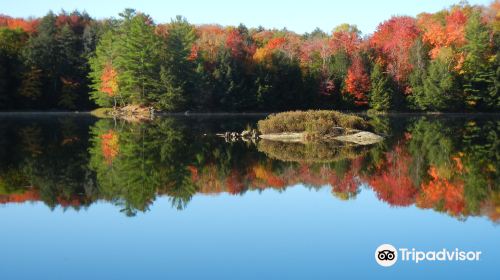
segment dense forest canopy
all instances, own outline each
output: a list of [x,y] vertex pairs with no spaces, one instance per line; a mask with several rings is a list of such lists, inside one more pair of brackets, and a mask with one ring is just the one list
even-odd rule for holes
[[310,33],[298,34],[287,30],[211,25],[193,25],[180,16],[167,23],[156,23],[146,14],[130,9],[125,10],[116,18],[97,20],[77,11],[56,13],[50,12],[42,18],[23,19],[0,15],[0,110],[24,110],[37,109],[84,110],[96,107],[124,106],[130,104],[148,106],[165,111],[272,111],[315,108],[362,110],[370,108],[381,111],[397,110],[434,111],[497,111],[500,107],[500,1],[496,0],[488,6],[473,6],[463,3],[433,14],[423,13],[415,17],[395,16],[380,24],[373,34],[363,37],[355,25],[343,24],[328,32],[317,29]]

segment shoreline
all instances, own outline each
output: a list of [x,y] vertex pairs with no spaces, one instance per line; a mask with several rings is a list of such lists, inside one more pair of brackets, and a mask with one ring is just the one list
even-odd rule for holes
[[[474,115],[495,116],[500,116],[500,112],[402,112],[370,113],[363,111],[356,112],[352,111],[330,110],[326,111],[335,111],[347,114],[360,115],[389,116],[470,116]],[[281,113],[279,112],[173,112],[169,113],[163,112],[159,112],[154,115],[161,116],[266,116],[272,114]],[[0,111],[0,116],[13,115],[70,115],[92,115],[92,111]]]

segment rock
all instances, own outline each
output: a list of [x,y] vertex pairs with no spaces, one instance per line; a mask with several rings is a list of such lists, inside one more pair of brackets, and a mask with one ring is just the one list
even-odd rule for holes
[[366,131],[360,131],[353,134],[339,136],[332,138],[339,141],[341,141],[353,143],[359,145],[369,145],[377,143],[383,140],[383,137],[380,136],[376,134]]
[[[359,145],[370,145],[382,141],[383,137],[373,133],[367,131],[353,130],[344,130],[343,135],[337,135],[336,132],[332,134],[324,136],[320,138],[314,140],[321,141],[339,141]],[[294,142],[301,143],[310,142],[306,137],[306,132],[293,132],[291,133],[281,133],[263,134],[259,136],[262,139],[274,141],[289,142]]]
[[305,138],[305,133],[273,133],[269,134],[263,134],[258,136],[262,139],[263,139],[275,141],[290,142],[304,142]]

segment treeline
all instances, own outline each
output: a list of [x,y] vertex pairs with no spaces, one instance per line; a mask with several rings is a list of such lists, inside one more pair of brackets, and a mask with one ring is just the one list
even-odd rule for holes
[[57,15],[51,12],[40,19],[14,19],[4,16],[0,17],[0,110],[29,109],[59,109],[72,110],[93,108],[94,104],[89,99],[89,82],[88,75],[90,70],[88,60],[94,53],[96,42],[103,24],[92,19],[85,13],[74,12],[70,14],[63,12]]
[[216,25],[193,25],[180,16],[165,24],[157,24],[147,15],[127,8],[118,19],[94,20],[87,15],[76,12],[55,14],[51,13],[40,19],[15,19],[4,16],[0,18],[0,96],[0,109],[86,109],[96,105],[102,107],[132,105],[151,106],[163,111],[275,111],[295,109],[372,109],[381,111],[398,110],[435,111],[497,111],[500,107],[500,0],[486,7],[461,4],[433,14],[423,13],[416,17],[396,16],[380,24],[374,34],[363,37],[355,25],[343,24],[326,33],[318,29],[302,35],[285,30],[267,30],[263,28],[227,27]]

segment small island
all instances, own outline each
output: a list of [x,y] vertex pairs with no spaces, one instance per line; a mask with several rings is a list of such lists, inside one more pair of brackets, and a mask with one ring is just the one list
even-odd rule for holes
[[295,111],[272,114],[265,119],[258,122],[258,128],[260,133],[259,137],[266,140],[286,142],[313,142],[338,141],[358,145],[370,145],[381,141],[383,137],[369,131],[371,126],[362,118],[358,116],[335,111],[319,110],[311,110],[307,111]]
[[365,146],[374,144],[383,140],[383,137],[372,132],[372,128],[370,124],[360,116],[329,110],[309,110],[307,111],[292,111],[270,114],[264,119],[257,122],[257,129],[246,129],[240,133],[227,131],[223,133],[219,133],[216,135],[225,138],[227,142],[234,142],[239,140],[261,144],[262,142],[267,143],[266,146],[283,146],[294,144],[302,145],[300,144],[328,144],[328,146],[340,147],[355,146]]

